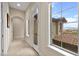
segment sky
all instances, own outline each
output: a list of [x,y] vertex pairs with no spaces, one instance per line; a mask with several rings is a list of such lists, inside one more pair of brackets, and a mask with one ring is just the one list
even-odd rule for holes
[[[61,16],[66,18],[67,22],[68,23],[65,23],[63,27],[65,28],[63,29],[72,28],[78,28],[78,13],[77,2],[53,2],[52,5],[52,17],[57,18],[61,17]],[[61,12],[61,10],[62,10],[62,11]],[[74,22],[76,23],[73,23]]]

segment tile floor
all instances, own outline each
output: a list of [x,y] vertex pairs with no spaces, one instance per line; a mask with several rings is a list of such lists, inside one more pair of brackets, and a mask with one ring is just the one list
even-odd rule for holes
[[15,39],[15,41],[14,39],[10,45],[9,49],[8,50],[8,56],[38,56],[37,52],[24,40],[22,39]]

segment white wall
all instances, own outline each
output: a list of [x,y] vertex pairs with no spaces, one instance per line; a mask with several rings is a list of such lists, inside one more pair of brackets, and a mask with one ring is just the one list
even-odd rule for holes
[[[17,11],[15,11],[15,9],[10,10],[9,6],[7,2],[3,2],[5,3],[2,3],[3,9],[3,25],[4,29],[3,27],[3,33],[4,37],[3,38],[3,47],[4,51],[3,54],[6,55],[7,55],[7,52],[11,42],[13,39],[12,35],[13,31],[12,29],[12,25],[11,21],[12,23],[11,17],[19,16],[24,19],[24,13]],[[7,28],[7,12],[10,16],[10,28]]]
[[24,19],[24,12],[13,8],[10,8],[10,14],[11,18],[16,17],[16,16],[21,18]]
[[[34,15],[37,7],[37,4],[36,3],[31,3],[26,11],[26,13],[25,13],[25,20],[29,20],[30,23],[30,26],[29,26],[30,28],[29,28],[29,32],[30,32],[29,36],[24,35],[26,36],[26,39],[25,39],[33,48],[36,49],[37,52],[39,52],[38,45],[36,45],[34,44]],[[25,24],[26,25],[26,24]],[[25,27],[26,27],[26,26]],[[26,30],[26,29],[25,30]]]
[[1,54],[1,1],[0,3],[0,56]]
[[24,38],[24,12],[22,11],[20,11],[16,9],[10,8],[10,12],[11,20],[13,23],[13,32],[12,30],[14,37],[14,39],[20,38]]
[[10,35],[10,28],[7,28],[7,13],[9,13],[9,8],[8,3],[5,2],[1,5],[3,5],[3,28],[4,26],[3,33],[4,36],[3,39],[4,42],[3,43],[4,55],[6,55],[8,50],[9,45],[11,40]]
[[[34,46],[33,41],[34,40],[33,37],[34,39],[33,35],[34,31],[33,33],[34,29],[33,31],[34,27],[33,15],[34,11],[32,11],[36,9],[34,7],[35,5],[34,4],[29,6],[27,11],[26,12],[26,18],[24,19],[28,20],[29,18],[30,22],[30,36],[28,36],[30,37],[26,36],[26,40],[30,45],[36,49],[36,51],[38,51],[40,55],[44,56],[48,55],[46,56],[62,56],[62,54],[48,47],[48,42],[49,38],[48,33],[48,18],[49,20],[48,16],[49,16],[48,12],[49,8],[48,10],[49,6],[48,8],[48,3],[44,2],[46,3],[38,3],[38,7],[37,5],[38,9],[38,44],[39,42],[38,47],[36,46]],[[30,15],[30,19],[29,17]]]
[[15,39],[18,38],[24,38],[24,20],[19,18],[15,18],[11,20],[13,20],[13,34]]
[[[17,16],[22,17],[20,18],[24,19],[24,13],[19,11],[17,11],[14,9],[9,9],[9,6],[7,2],[5,2],[1,5],[3,5],[3,28],[4,26],[3,33],[4,37],[3,40],[4,42],[3,43],[4,55],[7,55],[7,52],[11,42],[13,40],[12,33],[13,33],[12,26],[12,22],[11,18]],[[7,28],[7,13],[9,13],[10,17],[10,28]],[[17,30],[18,30],[18,29],[17,28]]]

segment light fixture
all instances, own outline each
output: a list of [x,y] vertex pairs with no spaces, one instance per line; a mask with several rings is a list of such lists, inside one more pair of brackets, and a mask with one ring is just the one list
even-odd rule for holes
[[18,7],[22,5],[18,3],[17,4]]

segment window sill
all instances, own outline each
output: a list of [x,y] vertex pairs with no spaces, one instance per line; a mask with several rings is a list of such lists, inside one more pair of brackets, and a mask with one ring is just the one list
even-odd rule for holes
[[54,46],[48,45],[49,48],[53,49],[62,54],[66,56],[76,56],[72,54],[62,50]]

